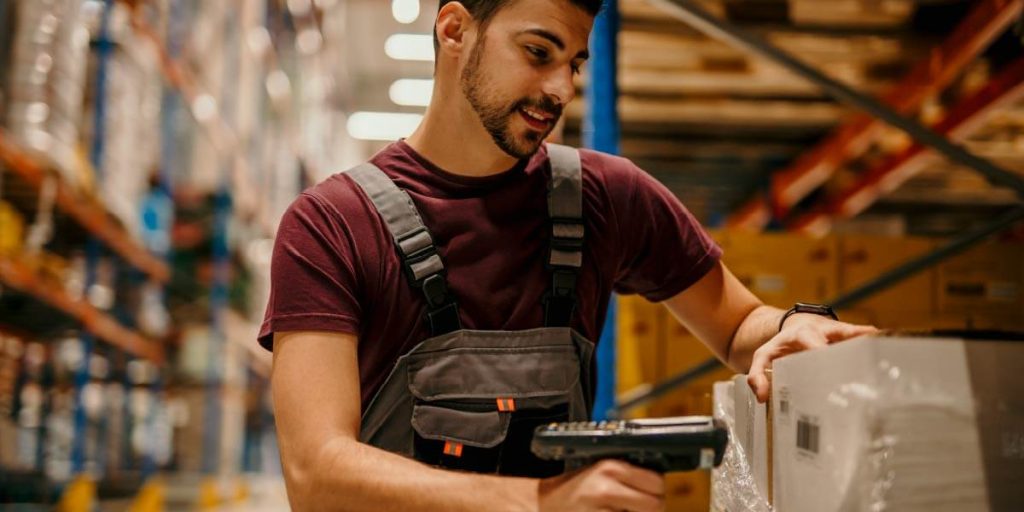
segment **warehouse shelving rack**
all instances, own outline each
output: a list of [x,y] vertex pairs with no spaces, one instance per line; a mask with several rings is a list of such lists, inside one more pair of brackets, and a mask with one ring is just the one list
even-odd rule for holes
[[[693,0],[650,0],[665,12],[714,38],[753,54],[764,57],[815,84],[834,98],[865,113],[850,121],[788,169],[774,175],[768,199],[756,198],[745,205],[728,221],[728,226],[760,230],[815,188],[806,184],[808,180],[822,183],[837,166],[837,155],[844,155],[849,146],[884,123],[906,133],[918,144],[907,152],[933,151],[984,176],[991,183],[1009,188],[1024,199],[1024,180],[1017,174],[974,154],[947,138],[956,126],[979,111],[1021,95],[1020,76],[1024,63],[1015,60],[1000,76],[992,78],[976,97],[967,100],[936,128],[928,128],[903,113],[946,84],[990,43],[1024,13],[1024,0],[990,0],[979,2],[950,37],[900,83],[891,95],[880,100],[857,91],[823,73],[757,36],[710,14]],[[931,252],[912,259],[885,272],[876,278],[829,301],[836,309],[842,309],[887,289],[921,271],[960,253],[991,236],[1017,225],[1024,217],[1024,200],[1018,205],[980,225],[960,234]],[[610,416],[621,416],[625,411],[644,405],[722,366],[717,359],[711,358],[658,383],[607,411]],[[851,196],[842,196],[789,227],[798,229],[822,221],[844,206]],[[871,202],[883,192],[873,181],[865,187]],[[883,168],[869,173],[869,179],[884,180]],[[824,167],[826,175],[819,175]]]
[[92,236],[98,239],[127,262],[147,275],[153,280],[163,283],[168,281],[170,274],[168,265],[151,254],[115,220],[113,216],[99,201],[95,196],[78,191],[69,185],[57,175],[51,164],[25,150],[8,136],[4,131],[0,129],[0,160],[4,161],[8,169],[38,190],[42,188],[46,179],[56,180],[55,206],[72,218]]
[[[85,236],[85,290],[94,282],[100,253],[104,248],[128,264],[139,278],[160,284],[167,284],[171,274],[169,265],[146,248],[137,238],[131,235],[94,193],[76,187],[66,181],[47,158],[23,147],[0,129],[0,157],[5,171],[28,187],[19,188],[37,196],[52,193],[54,209],[73,221],[72,229],[80,229]],[[68,317],[79,327],[84,356],[82,361],[88,361],[96,341],[104,342],[109,348],[135,358],[143,359],[159,367],[166,363],[163,343],[142,334],[128,322],[94,306],[85,298],[73,297],[56,282],[40,273],[30,254],[0,254],[0,285],[19,292]],[[71,449],[72,480],[63,487],[59,507],[70,510],[86,510],[95,501],[96,487],[93,477],[85,473],[86,461],[85,432],[87,424],[82,395],[84,387],[90,380],[89,365],[83,363],[74,376],[73,437]],[[106,69],[114,45],[109,36],[109,20],[114,0],[104,0],[101,33],[92,46],[98,57],[98,72],[96,78],[97,104],[93,119],[94,140],[89,152],[90,170],[98,182],[103,179],[102,166],[104,132]],[[42,500],[47,501],[52,488],[32,482],[40,491],[48,494]],[[103,451],[104,445],[100,440],[97,449]]]
[[0,282],[28,294],[66,314],[77,321],[84,329],[118,349],[137,357],[144,358],[156,364],[162,364],[164,359],[163,347],[157,342],[149,339],[132,329],[125,327],[112,317],[83,300],[74,299],[61,289],[41,279],[28,265],[12,258],[0,257]]

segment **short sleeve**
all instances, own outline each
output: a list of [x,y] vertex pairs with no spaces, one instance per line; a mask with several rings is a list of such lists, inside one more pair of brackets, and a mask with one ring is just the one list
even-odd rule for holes
[[359,300],[361,287],[352,236],[338,213],[320,198],[307,192],[300,195],[284,214],[277,233],[271,263],[271,286],[269,299],[259,336],[259,343],[268,350],[272,350],[273,333],[291,331],[330,331],[358,334],[361,309]]
[[700,224],[673,193],[647,173],[626,160],[622,160],[628,172],[616,174],[621,186],[610,186],[611,200],[617,204],[615,208],[622,251],[614,290],[621,294],[639,294],[653,302],[664,301],[683,291],[706,275],[720,260],[722,251]]

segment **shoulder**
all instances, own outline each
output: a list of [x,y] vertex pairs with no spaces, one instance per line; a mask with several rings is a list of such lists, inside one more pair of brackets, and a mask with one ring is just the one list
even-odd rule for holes
[[329,177],[323,181],[303,191],[292,205],[292,209],[309,210],[315,210],[326,216],[336,219],[341,219],[364,215],[368,212],[365,205],[369,202],[362,190],[346,172],[339,172]]
[[643,172],[631,161],[627,158],[589,149],[580,148],[578,150],[585,175],[589,175],[593,179],[605,181],[612,180],[635,179],[637,174]]
[[614,202],[627,201],[636,193],[638,188],[644,188],[650,185],[655,180],[630,160],[626,158],[594,150],[579,148],[579,152],[583,174],[584,190],[603,198]]

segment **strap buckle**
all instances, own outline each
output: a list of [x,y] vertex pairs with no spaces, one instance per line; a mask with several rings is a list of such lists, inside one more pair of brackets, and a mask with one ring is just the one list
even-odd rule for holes
[[560,267],[552,270],[552,287],[545,295],[543,301],[545,312],[545,326],[552,327],[566,327],[570,325],[576,306],[577,299],[575,294],[578,275],[577,270]]
[[422,287],[425,281],[435,276],[443,275],[444,272],[439,273],[417,278],[414,266],[427,260],[434,256],[438,255],[436,248],[432,243],[411,253],[402,257],[401,258],[403,272],[406,276],[409,282],[415,287]]
[[584,245],[585,231],[585,226],[582,219],[574,218],[550,218],[551,232],[551,236],[550,245],[551,249],[567,252],[577,252],[582,251]]
[[446,281],[441,274],[434,274],[427,277],[420,283],[420,287],[425,297],[430,308],[437,308],[442,306],[449,301],[448,289]]
[[578,276],[577,271],[559,268],[552,271],[552,287],[550,291],[550,296],[558,298],[573,298],[576,286]]
[[458,315],[458,309],[455,301],[450,301],[436,308],[432,307],[425,314],[429,329],[433,336],[437,336],[455,331],[461,329],[461,322]]

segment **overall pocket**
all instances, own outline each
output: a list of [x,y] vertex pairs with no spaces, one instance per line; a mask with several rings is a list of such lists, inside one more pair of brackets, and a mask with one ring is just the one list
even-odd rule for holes
[[412,423],[414,434],[414,458],[429,465],[449,469],[517,476],[542,477],[554,476],[564,472],[564,464],[559,461],[545,461],[534,456],[530,449],[533,433],[538,426],[569,420],[569,405],[564,401],[553,403],[546,399],[540,403],[527,401],[513,411],[498,411],[497,400],[446,401],[420,402],[414,406]]
[[585,419],[587,408],[580,381],[582,367],[577,348],[567,331],[530,332],[530,337],[461,334],[458,345],[448,338],[429,341],[408,356],[406,369],[408,391],[412,398],[412,453],[417,460],[439,467],[477,472],[536,477],[556,475],[564,471],[564,464],[539,460],[529,451],[533,433],[537,426],[560,421]]
[[484,473],[497,473],[502,443],[506,439],[511,419],[509,415],[498,411],[493,400],[486,403],[479,401],[468,401],[420,402],[414,405],[412,420],[414,435],[414,458],[431,466]]

